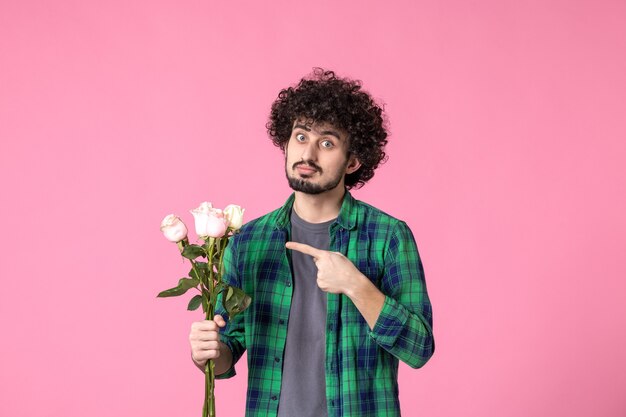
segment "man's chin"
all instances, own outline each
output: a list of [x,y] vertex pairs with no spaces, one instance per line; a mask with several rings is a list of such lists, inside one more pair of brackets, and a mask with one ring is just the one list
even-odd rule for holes
[[317,184],[311,182],[306,179],[302,178],[297,178],[289,177],[288,182],[291,189],[295,191],[300,192],[307,194],[316,195],[328,191],[328,189]]
[[298,178],[288,177],[288,181],[289,185],[292,190],[306,194],[312,195],[316,195],[331,191],[335,189],[340,186],[340,182],[324,184],[322,185],[314,183],[306,179]]

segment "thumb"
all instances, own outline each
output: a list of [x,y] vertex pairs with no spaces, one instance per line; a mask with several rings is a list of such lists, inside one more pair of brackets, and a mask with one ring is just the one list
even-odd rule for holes
[[226,323],[224,319],[220,314],[219,316],[219,314],[214,316],[214,321],[219,327],[223,327],[227,324]]

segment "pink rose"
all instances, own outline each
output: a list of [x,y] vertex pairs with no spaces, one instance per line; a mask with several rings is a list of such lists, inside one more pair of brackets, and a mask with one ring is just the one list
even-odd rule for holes
[[161,227],[160,228],[166,238],[170,241],[176,243],[184,240],[187,236],[188,231],[186,226],[179,217],[172,214],[166,216],[161,223]]
[[207,237],[211,237],[218,238],[223,236],[226,232],[228,225],[228,221],[224,216],[222,210],[212,208],[211,203],[203,202],[199,207],[190,211],[193,214],[195,222],[195,227],[197,235],[204,238]]

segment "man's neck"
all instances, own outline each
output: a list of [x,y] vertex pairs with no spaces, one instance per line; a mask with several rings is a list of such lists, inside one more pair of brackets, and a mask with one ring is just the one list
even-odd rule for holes
[[300,192],[295,193],[294,209],[300,218],[310,223],[320,223],[332,220],[338,217],[345,192],[344,186],[339,186],[334,189],[320,194],[313,195]]

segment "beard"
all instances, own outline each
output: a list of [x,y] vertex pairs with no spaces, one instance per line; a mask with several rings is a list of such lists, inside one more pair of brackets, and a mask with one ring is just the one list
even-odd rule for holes
[[[331,178],[325,183],[316,184],[311,182],[308,180],[309,176],[302,176],[299,178],[290,176],[286,165],[285,171],[288,182],[291,189],[307,194],[314,195],[323,193],[332,190],[337,187],[343,178],[343,169],[338,171],[337,175],[335,177]],[[301,161],[294,164],[292,168],[294,170],[299,165],[305,165],[314,168],[318,174],[322,175],[323,172],[321,168],[311,161]],[[347,161],[343,168],[347,166],[348,161]]]

